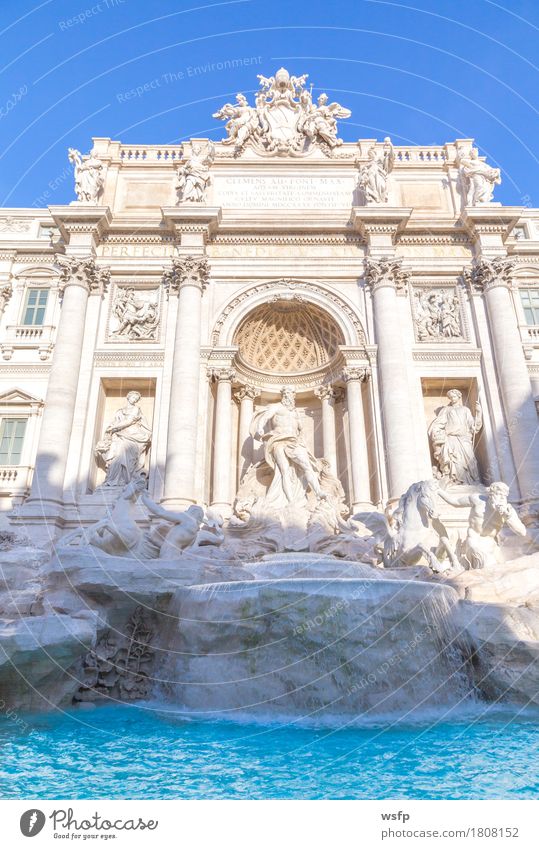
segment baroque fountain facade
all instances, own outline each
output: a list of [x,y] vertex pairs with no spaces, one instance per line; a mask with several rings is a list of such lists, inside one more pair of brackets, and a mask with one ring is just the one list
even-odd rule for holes
[[297,717],[380,715],[478,698],[538,701],[539,453],[535,396],[539,395],[539,211],[492,201],[501,173],[483,161],[470,139],[426,147],[394,146],[389,138],[341,142],[336,124],[351,112],[322,94],[314,104],[306,75],[296,78],[283,69],[260,78],[254,105],[241,94],[214,114],[227,123],[222,142],[196,138],[177,146],[130,146],[97,137],[88,156],[70,149],[77,200],[66,206],[5,210],[0,222],[1,325],[0,336],[2,579],[0,586],[0,696],[7,705],[31,709],[165,696],[191,715],[281,713]]

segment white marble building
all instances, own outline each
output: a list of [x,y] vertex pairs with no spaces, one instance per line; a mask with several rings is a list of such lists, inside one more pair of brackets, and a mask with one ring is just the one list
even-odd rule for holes
[[45,209],[2,209],[0,217],[0,510],[40,539],[95,520],[118,488],[106,485],[110,470],[110,426],[129,391],[141,416],[127,474],[146,468],[151,498],[173,509],[198,502],[230,517],[242,476],[263,454],[263,444],[249,434],[253,414],[280,398],[282,386],[293,386],[309,452],[327,460],[352,510],[379,506],[401,495],[412,482],[444,473],[431,426],[450,389],[458,389],[476,427],[471,443],[480,482],[507,481],[511,499],[531,520],[539,503],[539,447],[535,398],[539,397],[539,209],[502,206],[491,199],[500,174],[477,157],[471,139],[458,139],[441,146],[407,147],[367,138],[340,144],[335,123],[349,111],[322,98],[314,106],[304,80],[280,73],[264,79],[254,108],[242,96],[215,115],[228,121],[224,142],[193,139],[181,146],[129,145],[96,137],[89,158],[70,152],[76,175],[77,202]]

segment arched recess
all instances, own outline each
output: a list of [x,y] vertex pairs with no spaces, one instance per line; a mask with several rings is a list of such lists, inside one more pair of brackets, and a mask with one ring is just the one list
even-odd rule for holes
[[292,299],[299,295],[304,301],[314,305],[331,316],[342,333],[345,346],[361,349],[365,347],[367,340],[362,318],[355,307],[345,297],[322,284],[293,279],[280,279],[247,286],[235,295],[221,312],[214,326],[211,341],[213,347],[224,348],[234,345],[234,337],[238,328],[248,314],[261,305],[273,301]]

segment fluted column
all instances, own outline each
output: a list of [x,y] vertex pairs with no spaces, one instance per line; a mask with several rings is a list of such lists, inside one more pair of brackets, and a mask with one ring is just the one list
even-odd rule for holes
[[362,394],[362,383],[369,378],[369,371],[365,368],[349,368],[344,369],[343,378],[346,383],[346,389],[349,424],[349,435],[352,487],[351,497],[353,510],[369,505],[371,501],[368,450]]
[[60,503],[62,499],[67,460],[79,380],[88,297],[92,292],[101,295],[109,279],[109,270],[105,268],[99,269],[92,257],[71,256],[61,258],[60,290],[63,294],[61,313],[56,338],[42,421],[32,486],[29,501],[36,500],[47,502]]
[[508,434],[522,497],[526,502],[539,501],[539,442],[538,431],[539,425],[529,375],[510,291],[515,260],[499,257],[479,259],[473,268],[464,270],[464,278],[473,289],[484,293],[493,345],[501,396],[506,418]]
[[250,427],[254,413],[254,400],[259,394],[259,390],[255,387],[251,385],[244,385],[239,388],[235,394],[235,398],[239,401],[240,405],[238,436],[238,458],[237,481],[238,487],[244,472],[252,462],[252,439],[250,435]]
[[406,295],[409,273],[402,268],[401,258],[389,257],[373,258],[366,258],[365,278],[372,291],[374,325],[377,348],[377,359],[381,400],[381,407],[387,468],[389,497],[393,499],[400,497],[416,479],[415,450],[411,444],[413,415],[409,395],[404,348],[398,325],[398,294]]
[[337,395],[337,393],[331,385],[324,385],[315,389],[315,395],[321,400],[322,412],[323,448],[323,456],[329,463],[332,474],[337,477],[337,455],[336,442],[335,411],[334,407]]
[[229,367],[212,371],[210,376],[217,382],[215,413],[215,427],[213,439],[213,458],[212,507],[226,517],[231,511],[232,494],[231,489],[232,416],[232,383],[235,377],[235,371]]
[[208,261],[204,255],[174,258],[171,270],[165,273],[164,280],[171,296],[175,292],[178,296],[178,313],[174,345],[172,377],[169,404],[168,434],[163,501],[170,507],[182,507],[195,502],[196,459],[200,382],[201,304],[203,292],[208,282],[209,272]]

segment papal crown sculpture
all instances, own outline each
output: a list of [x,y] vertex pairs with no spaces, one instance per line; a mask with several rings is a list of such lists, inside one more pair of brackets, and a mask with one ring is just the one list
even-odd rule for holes
[[337,118],[350,118],[351,112],[336,102],[329,103],[327,94],[323,93],[318,97],[317,105],[313,104],[312,91],[306,88],[307,74],[292,77],[286,69],[281,68],[270,78],[258,74],[260,89],[256,96],[254,107],[249,105],[245,95],[237,94],[235,104],[227,103],[212,116],[226,121],[227,137],[223,140],[223,144],[234,145],[236,151],[240,152],[248,141],[263,152],[283,155],[305,153],[311,144],[316,142],[329,153],[342,144],[342,140],[337,137]]

